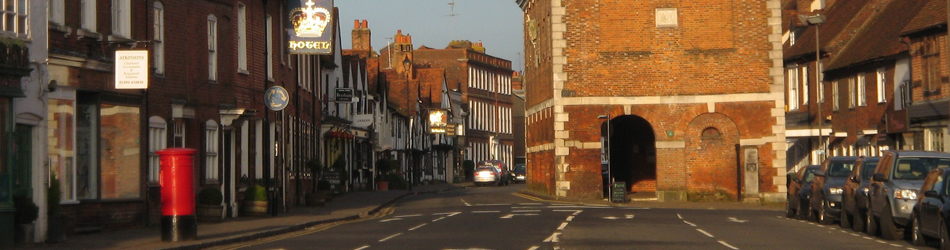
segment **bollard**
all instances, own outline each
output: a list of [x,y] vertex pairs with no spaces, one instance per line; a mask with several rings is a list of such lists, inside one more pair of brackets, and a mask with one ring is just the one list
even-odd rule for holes
[[194,173],[194,162],[193,157],[197,150],[185,148],[168,148],[157,152],[160,157],[160,164],[159,183],[161,190],[161,209],[162,213],[161,224],[162,241],[173,242],[184,240],[197,240],[197,220],[195,212]]

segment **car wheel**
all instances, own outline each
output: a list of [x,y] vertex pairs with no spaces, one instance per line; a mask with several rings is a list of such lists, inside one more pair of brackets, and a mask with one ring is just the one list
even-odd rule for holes
[[840,227],[845,228],[850,228],[852,227],[851,222],[851,217],[847,211],[846,209],[841,209],[839,217],[840,217]]
[[818,216],[818,220],[819,224],[826,225],[828,225],[833,224],[834,220],[833,218],[829,216],[827,206],[825,201],[820,202],[822,203],[819,207]]
[[877,236],[878,232],[878,223],[876,219],[873,214],[873,211],[870,206],[868,207],[866,218],[867,216],[866,223],[866,233],[870,236]]
[[940,249],[943,250],[950,250],[950,232],[948,232],[948,229],[945,221],[940,221],[941,226],[940,229]]
[[910,226],[911,230],[911,236],[910,234],[912,244],[919,246],[927,246],[927,238],[921,233],[919,225],[920,221],[919,217],[915,214],[913,214],[911,224]]
[[893,218],[891,206],[890,204],[885,204],[885,206],[879,222],[882,238],[889,240],[898,240],[903,238],[903,230],[897,228]]
[[[786,205],[786,213],[785,217],[787,218],[791,218],[795,216],[796,215],[795,212],[797,212],[793,209],[792,208],[790,202],[787,202]],[[789,200],[787,197],[787,201]]]
[[855,207],[855,211],[852,222],[852,229],[856,232],[864,232],[867,218],[863,211]]

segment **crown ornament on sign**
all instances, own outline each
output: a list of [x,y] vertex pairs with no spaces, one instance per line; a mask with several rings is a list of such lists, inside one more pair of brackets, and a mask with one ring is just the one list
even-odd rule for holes
[[314,7],[314,4],[312,0],[308,0],[305,4],[307,8],[297,8],[291,13],[292,23],[297,36],[300,37],[322,37],[326,27],[330,23],[331,15],[327,9],[322,7]]

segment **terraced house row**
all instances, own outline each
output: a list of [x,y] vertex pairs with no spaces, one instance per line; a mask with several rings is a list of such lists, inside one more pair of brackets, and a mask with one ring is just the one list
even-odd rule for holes
[[[224,198],[212,206],[211,218],[226,219],[251,214],[242,207],[243,192],[262,185],[267,197],[266,213],[277,214],[309,203],[311,197],[324,191],[376,190],[375,182],[388,177],[375,170],[379,159],[394,159],[397,167],[389,174],[413,183],[463,180],[462,161],[492,158],[513,162],[512,81],[516,82],[510,61],[488,55],[480,43],[457,41],[441,49],[412,45],[411,37],[395,33],[395,43],[374,52],[367,21],[354,21],[351,49],[343,49],[339,11],[330,0],[180,0],[46,1],[4,0],[0,12],[0,205],[0,248],[13,246],[14,236],[33,231],[35,241],[58,241],[73,234],[159,224],[162,219],[161,150],[168,148],[193,148],[193,191],[214,190]],[[437,127],[429,127],[430,111],[440,111],[442,115]],[[27,204],[36,204],[38,218],[33,220],[22,213],[31,210]],[[147,82],[147,87],[123,85]],[[318,40],[294,40],[305,36]],[[128,58],[118,53],[134,53]]]
[[907,1],[826,1],[792,0],[782,2],[784,41],[784,60],[786,83],[786,135],[789,142],[787,164],[791,172],[810,164],[818,164],[829,156],[879,156],[883,150],[910,150],[947,151],[947,127],[950,122],[950,97],[947,32],[947,0]]

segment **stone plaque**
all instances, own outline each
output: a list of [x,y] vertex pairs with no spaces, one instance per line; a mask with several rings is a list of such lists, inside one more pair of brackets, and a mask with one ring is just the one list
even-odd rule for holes
[[676,8],[656,8],[656,27],[678,27],[678,17]]

